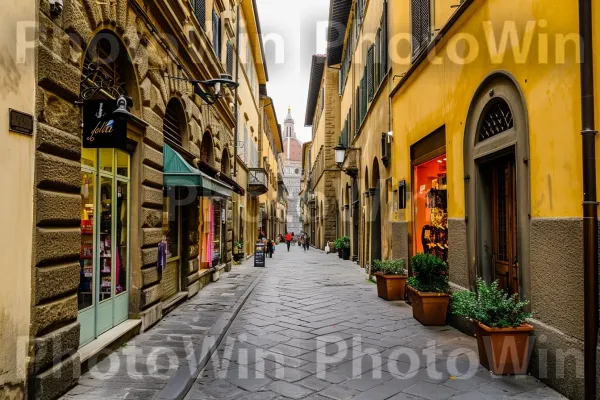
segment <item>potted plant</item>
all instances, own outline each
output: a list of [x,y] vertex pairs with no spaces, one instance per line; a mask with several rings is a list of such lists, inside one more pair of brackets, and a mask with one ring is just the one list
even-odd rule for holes
[[373,269],[377,282],[377,292],[379,297],[389,301],[398,300],[403,300],[405,297],[406,282],[407,278],[404,260],[375,260]]
[[453,314],[472,320],[475,325],[480,363],[493,373],[498,375],[515,374],[526,374],[533,345],[532,338],[534,327],[525,321],[531,317],[533,313],[525,312],[524,307],[530,302],[526,301],[519,301],[518,294],[511,295],[498,287],[498,280],[488,285],[482,278],[477,279],[477,292],[467,291],[456,292],[452,296],[452,304],[451,309]]
[[448,293],[450,293],[448,271],[448,265],[442,260],[431,254],[420,253],[411,258],[411,264],[413,275],[407,281],[409,293],[412,303],[413,317],[426,326],[441,326],[446,324],[447,313],[450,297]]
[[340,246],[342,250],[342,257],[345,261],[350,259],[350,238],[349,236],[345,236],[341,238]]
[[243,242],[241,241],[237,241],[234,243],[233,250],[234,256],[238,259],[239,259],[243,258],[244,254],[243,246]]
[[338,254],[338,257],[341,258],[343,257],[342,248],[342,240],[341,238],[337,238],[334,243],[335,244],[335,248]]

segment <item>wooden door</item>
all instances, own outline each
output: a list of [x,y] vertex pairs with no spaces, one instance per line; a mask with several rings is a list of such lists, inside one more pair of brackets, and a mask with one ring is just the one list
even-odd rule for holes
[[492,198],[492,226],[494,278],[499,281],[499,286],[512,294],[519,292],[519,278],[520,274],[517,249],[516,208],[516,178],[514,157],[510,156],[496,161],[492,167],[492,188],[491,192]]

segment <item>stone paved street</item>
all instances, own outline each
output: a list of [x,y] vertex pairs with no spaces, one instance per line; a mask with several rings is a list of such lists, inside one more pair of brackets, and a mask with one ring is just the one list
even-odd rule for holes
[[[246,400],[299,399],[322,400],[363,399],[501,399],[563,399],[560,395],[532,377],[495,377],[478,365],[476,341],[450,327],[425,327],[413,319],[410,306],[402,302],[387,302],[377,297],[376,287],[355,264],[313,249],[305,253],[296,246],[288,254],[280,244],[273,259],[267,259],[267,269],[251,268],[251,259],[207,288],[152,329],[136,338],[114,355],[83,376],[78,386],[64,397],[70,399],[140,399],[183,398],[190,400],[223,399]],[[184,361],[194,349],[203,346],[219,332],[219,324],[224,336],[216,351],[196,378],[198,370],[190,369]],[[127,351],[138,350],[142,356],[135,358],[136,374],[126,373]],[[189,393],[184,390],[174,397],[171,389],[185,386],[185,377],[191,375]],[[224,317],[233,317],[236,303],[241,309],[226,331],[222,323]],[[110,358],[122,360],[120,369],[111,371]]]
[[[506,378],[494,377],[479,365],[475,340],[450,327],[425,327],[413,319],[411,307],[403,302],[387,302],[377,297],[376,287],[355,264],[315,250],[304,253],[299,247],[293,247],[290,253],[278,250],[272,260],[268,259],[268,268],[216,352],[187,395],[186,400],[207,399],[266,400],[284,398],[317,400],[370,399],[494,399],[503,398],[528,399],[558,399],[564,398],[532,377]],[[470,379],[461,379],[470,368],[469,354],[473,362]],[[426,356],[437,350],[436,358]],[[374,358],[364,354],[376,354]]]

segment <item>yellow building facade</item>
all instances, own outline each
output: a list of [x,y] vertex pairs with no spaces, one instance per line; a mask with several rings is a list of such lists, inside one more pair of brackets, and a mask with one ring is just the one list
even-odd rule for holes
[[[336,236],[350,236],[352,257],[362,266],[370,266],[375,259],[404,259],[407,263],[416,253],[429,252],[448,262],[453,290],[474,288],[476,278],[498,279],[502,287],[530,301],[537,338],[529,371],[570,398],[583,398],[584,283],[583,260],[581,107],[578,2],[556,3],[531,0],[522,2],[426,0],[390,0],[382,2],[331,0],[325,80],[329,69],[338,72],[337,101],[324,102],[324,111],[339,109],[339,127],[335,137],[336,147],[345,149],[340,178],[334,192],[341,203],[337,210],[341,224]],[[305,152],[303,191],[304,223],[307,229],[321,225],[316,200],[311,197],[311,172],[324,135],[315,116],[313,142]],[[566,298],[561,293],[577,294]]]
[[[17,7],[2,7],[5,21],[0,28],[0,46],[3,50],[0,56],[0,73],[3,77],[2,94],[0,98],[0,135],[3,145],[0,149],[0,164],[4,172],[0,176],[0,182],[6,190],[0,195],[2,207],[0,217],[5,227],[0,234],[3,254],[0,270],[4,278],[0,284],[0,399],[25,399],[27,394],[28,358],[33,341],[29,340],[32,274],[31,275],[33,210],[34,152],[36,145],[35,134],[18,128],[34,128],[33,120],[29,123],[20,117],[20,113],[34,116],[35,99],[32,95],[35,85],[36,51],[32,48],[27,48],[24,39],[35,32],[36,11],[35,2],[23,2]],[[23,121],[22,126],[10,127],[19,120]]]
[[[392,24],[401,28],[398,33],[411,32],[412,42],[399,38],[390,42],[390,58],[396,76],[391,96],[393,128],[392,184],[399,195],[394,206],[393,223],[402,240],[400,257],[407,259],[420,251],[430,252],[448,261],[453,289],[473,288],[477,277],[499,281],[501,287],[530,301],[537,335],[529,371],[570,398],[583,398],[583,306],[582,177],[580,79],[578,56],[578,11],[576,2],[554,3],[543,1],[505,2],[490,0],[464,2],[457,8],[447,1],[415,1],[428,7],[429,13],[416,15],[409,1],[398,1]],[[566,298],[559,293],[577,294]]]

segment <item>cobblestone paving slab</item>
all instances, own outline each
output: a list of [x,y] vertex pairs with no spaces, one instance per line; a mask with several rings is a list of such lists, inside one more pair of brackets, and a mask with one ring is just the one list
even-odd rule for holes
[[[220,398],[237,400],[252,399],[296,399],[319,400],[362,399],[368,400],[479,399],[565,399],[533,377],[495,377],[478,364],[476,340],[450,327],[425,327],[412,318],[412,308],[403,302],[386,302],[377,297],[375,285],[367,281],[364,272],[354,264],[316,250],[305,252],[293,246],[290,253],[280,252],[270,259],[265,273],[227,333],[226,337],[187,395],[186,400]],[[211,397],[216,393],[224,397]]]
[[241,305],[242,298],[253,283],[265,270],[252,267],[252,260],[247,260],[242,265],[234,266],[231,273],[222,275],[219,281],[212,283],[201,290],[197,295],[180,306],[147,331],[137,336],[81,376],[77,386],[64,395],[63,399],[73,400],[156,399],[176,373],[188,363],[188,357],[197,358],[198,349],[206,348],[208,343],[213,343],[219,338],[215,334],[220,326],[232,316]]

